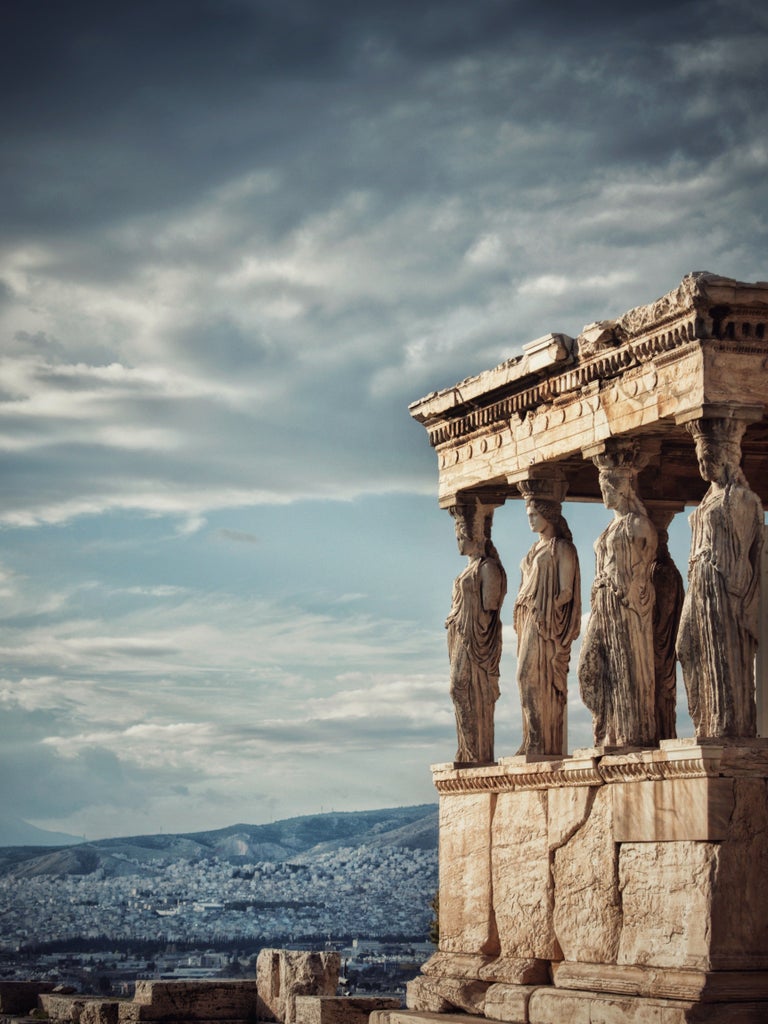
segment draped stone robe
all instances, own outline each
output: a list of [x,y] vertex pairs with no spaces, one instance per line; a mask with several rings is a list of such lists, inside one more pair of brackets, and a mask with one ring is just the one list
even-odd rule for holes
[[619,746],[648,746],[654,744],[656,735],[654,698],[655,686],[653,624],[654,590],[649,576],[656,551],[656,531],[648,517],[637,513],[629,513],[615,518],[595,543],[596,575],[592,591],[591,614],[582,647],[578,672],[582,699],[593,715],[595,745]]
[[[450,690],[456,714],[458,745],[456,762],[491,762],[494,757],[494,707],[499,695],[499,665],[502,647],[500,606],[506,591],[506,575],[499,561],[494,557],[473,558],[454,582],[451,609],[446,622],[450,667]],[[484,578],[493,579],[494,589],[500,595],[495,608],[486,608],[483,595],[485,587]]]
[[[518,639],[518,663],[517,678],[523,715],[523,741],[521,751],[554,754],[563,754],[563,732],[564,710],[567,699],[567,677],[571,646],[580,629],[581,610],[579,565],[575,547],[570,541],[558,537],[539,541],[529,551],[521,564],[522,581],[514,609],[514,626]],[[561,563],[570,553],[575,571],[572,584],[572,596],[567,602],[557,605],[560,592]]]
[[729,485],[722,489],[711,487],[698,507],[690,516],[692,535],[688,589],[684,603],[677,643],[678,656],[682,665],[691,716],[698,737],[748,737],[757,735],[754,684],[754,659],[758,634],[759,564],[762,539],[763,510],[759,497],[746,486]]

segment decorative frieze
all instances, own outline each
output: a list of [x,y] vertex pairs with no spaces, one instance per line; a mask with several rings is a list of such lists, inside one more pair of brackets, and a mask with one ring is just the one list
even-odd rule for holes
[[589,748],[576,752],[570,758],[533,760],[518,756],[500,758],[495,764],[480,768],[460,768],[451,763],[433,765],[432,770],[434,784],[439,794],[501,793],[515,791],[609,785],[613,784],[682,779],[734,778],[761,772],[768,776],[768,741],[755,740],[752,745],[701,745],[692,739],[662,741],[660,748],[609,753],[602,748]]

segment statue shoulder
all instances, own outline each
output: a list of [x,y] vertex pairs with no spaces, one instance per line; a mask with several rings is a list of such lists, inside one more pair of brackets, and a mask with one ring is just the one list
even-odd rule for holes
[[563,537],[558,537],[555,541],[555,557],[557,562],[564,562],[568,564],[578,564],[578,555],[577,550],[573,542]]
[[657,543],[657,532],[651,520],[646,514],[638,512],[631,512],[625,517],[627,530],[633,539],[643,540],[647,542]]

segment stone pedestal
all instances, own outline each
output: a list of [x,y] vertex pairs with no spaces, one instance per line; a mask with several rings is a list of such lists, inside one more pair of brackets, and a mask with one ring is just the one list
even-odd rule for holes
[[659,749],[608,753],[594,748],[559,761],[506,758],[491,766],[458,769],[451,765],[434,766],[433,777],[440,796],[440,948],[409,987],[408,1009],[425,1013],[463,1013],[521,1024],[559,1024],[608,1020],[619,1022],[733,1022],[763,1024],[768,1020],[768,741],[754,740],[717,744],[683,740],[664,740]]

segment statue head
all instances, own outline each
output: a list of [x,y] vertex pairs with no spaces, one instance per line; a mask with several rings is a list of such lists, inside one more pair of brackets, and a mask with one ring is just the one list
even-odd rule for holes
[[544,498],[531,496],[526,498],[525,504],[530,526],[533,531],[548,539],[563,537],[569,540],[572,539],[570,531],[561,511],[562,507],[560,502]]
[[604,503],[607,508],[624,514],[629,509],[634,491],[635,473],[626,469],[609,468],[599,471],[599,484]]
[[599,471],[599,484],[605,506],[619,515],[624,515],[630,512],[645,514],[645,510],[637,492],[637,477],[640,470],[647,463],[647,455],[641,452],[637,443],[631,440],[617,439],[609,446],[606,442],[606,451],[592,458]]
[[686,424],[686,428],[694,439],[699,470],[701,476],[705,481],[723,486],[736,482],[741,482],[742,476],[740,468],[741,456],[741,441],[747,424],[741,420],[719,417],[706,419],[698,419]]
[[470,500],[451,507],[449,511],[455,522],[455,530],[459,553],[471,557],[482,557],[489,554],[491,546],[491,531],[493,512],[493,507],[484,506],[477,500]]

